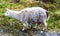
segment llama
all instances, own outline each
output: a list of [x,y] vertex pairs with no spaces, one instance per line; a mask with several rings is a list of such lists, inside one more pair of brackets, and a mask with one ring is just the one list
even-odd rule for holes
[[25,30],[28,26],[29,23],[32,23],[37,25],[33,28],[37,28],[37,27],[41,22],[43,26],[43,30],[45,30],[47,27],[47,23],[46,22],[49,16],[48,11],[40,7],[29,7],[31,8],[26,8],[19,11],[12,10],[8,9],[7,10],[5,14],[5,16],[8,16],[16,19],[20,21],[21,23],[22,21],[24,26],[22,30]]

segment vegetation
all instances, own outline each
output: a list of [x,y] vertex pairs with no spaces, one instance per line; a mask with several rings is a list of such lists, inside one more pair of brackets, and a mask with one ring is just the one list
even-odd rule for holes
[[[54,2],[52,4],[50,0],[48,3],[48,0],[46,4],[46,2],[42,2],[45,0],[41,1],[43,0],[39,1],[39,2],[34,0],[33,2],[29,0],[20,0],[20,2],[18,3],[14,3],[14,1],[11,2],[10,0],[0,0],[0,29],[3,29],[8,32],[11,31],[15,31],[16,33],[16,30],[21,30],[23,26],[23,25],[22,21],[21,24],[18,20],[8,17],[4,16],[4,14],[6,10],[6,8],[9,8],[13,10],[18,10],[16,11],[21,10],[24,8],[29,7],[34,7],[32,6],[38,7],[36,6],[41,7],[42,7],[48,10],[50,15],[50,19],[47,21],[48,25],[48,30],[60,30],[60,0],[54,0]],[[38,28],[39,29],[41,26],[38,27]],[[33,28],[33,25],[32,26]],[[28,27],[28,29],[29,29],[29,28]]]

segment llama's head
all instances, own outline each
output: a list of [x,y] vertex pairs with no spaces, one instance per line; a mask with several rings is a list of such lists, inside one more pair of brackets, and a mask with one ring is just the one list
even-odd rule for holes
[[11,14],[11,10],[9,9],[7,9],[4,15],[6,16],[10,16]]

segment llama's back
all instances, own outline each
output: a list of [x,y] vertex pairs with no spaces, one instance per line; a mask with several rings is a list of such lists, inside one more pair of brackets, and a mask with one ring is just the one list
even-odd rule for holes
[[42,8],[38,7],[33,7],[31,8],[26,8],[20,11],[21,12],[20,15],[20,20],[26,22],[26,21],[31,22],[39,22],[43,20],[41,19],[46,17],[46,10]]
[[20,10],[20,12],[27,11],[31,11],[35,10],[46,11],[46,10],[40,7],[29,7],[31,8],[27,8]]

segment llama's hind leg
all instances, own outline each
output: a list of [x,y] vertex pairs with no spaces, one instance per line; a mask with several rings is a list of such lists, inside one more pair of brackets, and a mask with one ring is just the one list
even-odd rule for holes
[[41,32],[41,33],[45,33],[43,32],[46,31],[47,27],[47,25],[46,21],[44,21],[42,22],[43,28]]
[[44,21],[42,22],[43,26],[43,30],[46,30],[47,29],[47,25],[46,21]]

